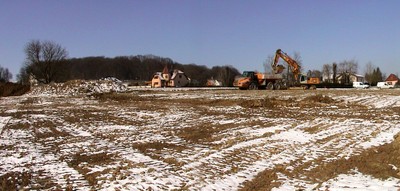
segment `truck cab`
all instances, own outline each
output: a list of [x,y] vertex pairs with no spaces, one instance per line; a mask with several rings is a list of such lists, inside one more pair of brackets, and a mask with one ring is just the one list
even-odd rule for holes
[[253,71],[244,71],[241,76],[236,76],[233,85],[239,87],[239,89],[256,89],[257,87],[257,77],[255,72]]
[[241,76],[243,77],[247,77],[253,79],[253,80],[256,79],[255,74],[255,72],[253,71],[244,71]]

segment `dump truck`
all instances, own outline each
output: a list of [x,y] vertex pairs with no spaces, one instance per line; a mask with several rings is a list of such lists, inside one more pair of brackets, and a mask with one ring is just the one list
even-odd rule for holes
[[245,90],[250,89],[248,90],[265,89],[269,90],[278,89],[286,89],[286,85],[287,84],[283,83],[283,78],[281,74],[273,74],[263,73],[252,71],[244,71],[241,76],[239,76],[235,77],[235,80],[233,84],[236,88],[237,87],[242,90]]

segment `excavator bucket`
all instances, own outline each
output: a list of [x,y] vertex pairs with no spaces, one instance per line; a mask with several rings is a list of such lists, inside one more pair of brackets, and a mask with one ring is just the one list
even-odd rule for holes
[[282,73],[285,68],[283,65],[277,65],[274,69],[275,74],[279,74]]

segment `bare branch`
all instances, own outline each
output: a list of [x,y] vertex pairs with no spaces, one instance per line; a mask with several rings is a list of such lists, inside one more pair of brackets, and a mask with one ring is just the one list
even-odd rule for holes
[[26,73],[32,74],[36,77],[38,81],[45,83],[49,83],[53,81],[59,71],[56,69],[58,64],[63,60],[66,59],[68,54],[65,48],[58,44],[54,42],[50,41],[46,41],[42,42],[38,40],[33,40],[27,44],[25,48],[26,60],[25,62],[27,67],[23,67],[28,71]]

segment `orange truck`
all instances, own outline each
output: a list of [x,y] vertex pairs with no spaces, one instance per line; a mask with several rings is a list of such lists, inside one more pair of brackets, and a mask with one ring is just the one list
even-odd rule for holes
[[248,90],[265,89],[269,90],[278,89],[286,89],[286,86],[282,81],[283,78],[281,74],[271,74],[261,73],[253,71],[244,71],[242,75],[241,76],[237,76],[233,84],[234,86],[239,88],[239,89],[243,90],[250,89]]

